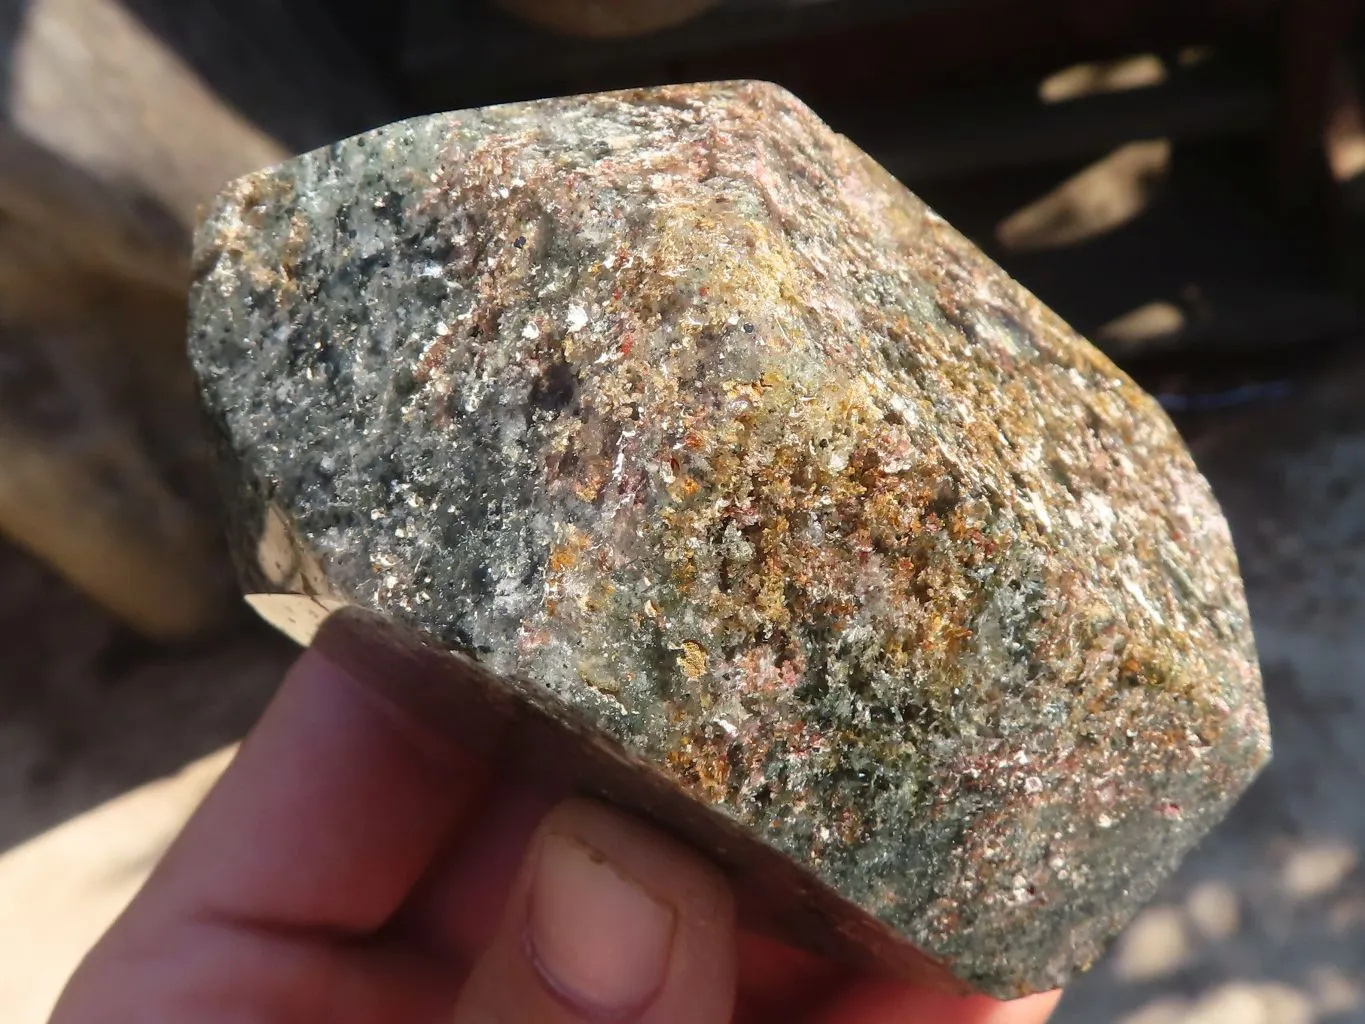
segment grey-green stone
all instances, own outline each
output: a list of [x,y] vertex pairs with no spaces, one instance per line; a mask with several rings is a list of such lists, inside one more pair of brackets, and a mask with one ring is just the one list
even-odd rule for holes
[[1091,961],[1268,759],[1268,727],[1241,583],[1224,518],[1171,425],[1149,396],[870,160],[780,88],[736,82],[554,100],[421,118],[349,140],[233,183],[210,211],[198,238],[191,351],[219,435],[246,587],[266,615],[306,640],[308,610],[350,605],[480,662],[487,674],[452,673],[450,687],[483,687],[583,747],[561,772],[682,832],[735,872],[755,917],[790,940],[906,974],[1008,996],[1054,987]]

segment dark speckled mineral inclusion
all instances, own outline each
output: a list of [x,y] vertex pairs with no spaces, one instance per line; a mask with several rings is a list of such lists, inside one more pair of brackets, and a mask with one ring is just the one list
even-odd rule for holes
[[351,604],[459,656],[442,653],[453,687],[476,687],[517,721],[548,723],[582,749],[555,769],[673,826],[770,896],[767,925],[794,942],[1005,997],[1054,986],[1088,964],[1267,761],[1269,728],[1230,534],[1209,490],[1162,411],[1123,374],[860,151],[777,87],[733,82],[570,98],[428,117],[374,131],[235,182],[212,207],[198,239],[191,352],[233,481],[234,534],[254,603],[278,625],[306,639],[322,610]]

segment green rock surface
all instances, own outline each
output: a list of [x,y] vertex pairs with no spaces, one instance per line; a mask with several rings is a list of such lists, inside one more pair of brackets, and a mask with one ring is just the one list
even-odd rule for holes
[[774,926],[790,940],[1006,997],[1053,987],[1090,962],[1268,760],[1269,732],[1245,603],[1227,524],[1167,417],[1125,375],[878,166],[778,87],[728,82],[578,97],[425,117],[371,132],[233,183],[210,211],[198,237],[191,348],[230,481],[236,544],[250,594],[303,594],[320,608],[354,605],[483,665],[482,683],[620,754],[665,795],[637,801],[737,870],[789,872],[789,898],[814,908],[806,926]]

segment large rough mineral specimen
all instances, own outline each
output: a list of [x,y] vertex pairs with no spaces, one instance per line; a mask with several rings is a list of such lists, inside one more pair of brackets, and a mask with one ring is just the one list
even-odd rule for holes
[[1006,997],[1054,986],[1088,963],[1247,785],[1269,755],[1267,719],[1237,565],[1224,519],[1173,428],[1150,397],[922,203],[790,95],[768,84],[730,83],[605,94],[425,117],[351,139],[233,183],[210,211],[198,240],[191,351],[232,479],[235,539],[257,607],[304,640],[324,610],[353,604],[445,654],[452,691],[473,693],[528,735],[567,737],[556,771],[675,827],[735,872],[755,917],[789,940]]

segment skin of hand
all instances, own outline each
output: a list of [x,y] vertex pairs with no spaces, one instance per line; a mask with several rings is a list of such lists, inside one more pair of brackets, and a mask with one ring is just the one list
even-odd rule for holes
[[294,664],[269,709],[132,903],[77,969],[53,1014],[52,1024],[142,1024],[165,1021],[353,1024],[619,1021],[679,1024],[780,1021],[786,1024],[1040,1024],[1050,1016],[1057,992],[1008,1003],[957,997],[863,976],[738,928],[728,882],[706,859],[639,821],[592,801],[557,800],[523,782],[513,783],[403,707],[361,669],[337,664],[315,647]]

